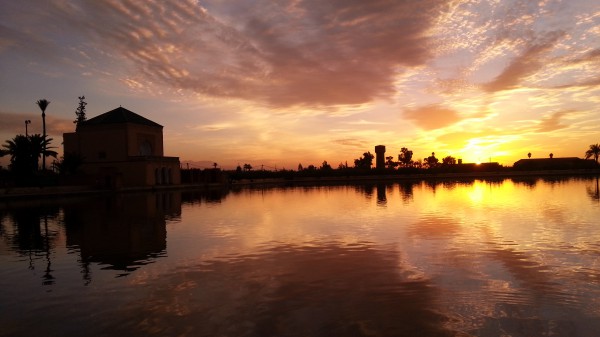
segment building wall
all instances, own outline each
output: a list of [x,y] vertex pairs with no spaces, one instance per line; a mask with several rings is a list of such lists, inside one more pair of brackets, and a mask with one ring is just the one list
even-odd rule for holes
[[164,156],[163,143],[162,127],[155,127],[137,124],[127,124],[127,154],[130,156]]
[[123,186],[149,186],[175,184],[181,184],[181,179],[179,158],[173,157],[164,157],[162,127],[128,123],[115,124],[80,126],[76,133],[67,133],[63,135],[65,153],[77,153],[82,155],[84,162],[81,169],[94,179],[94,185],[116,188]]
[[128,141],[127,132],[125,125],[116,124],[114,125],[99,125],[91,127],[81,127],[77,132],[70,134],[65,134],[64,139],[64,149],[65,153],[80,153],[86,162],[103,162],[122,161],[127,160],[128,154],[126,145]]
[[131,157],[129,161],[97,163],[86,163],[81,167],[86,173],[93,177],[95,185],[102,187],[113,188],[139,186],[177,185],[181,183],[181,175],[178,157]]

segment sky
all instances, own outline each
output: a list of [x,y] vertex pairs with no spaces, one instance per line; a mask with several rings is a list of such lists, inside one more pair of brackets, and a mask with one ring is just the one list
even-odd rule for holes
[[163,125],[165,156],[176,156],[193,167],[209,167],[214,162],[227,169],[246,163],[267,169],[296,169],[298,164],[319,166],[325,161],[335,168],[340,162],[350,164],[377,145],[386,145],[386,156],[397,156],[403,146],[413,151],[415,159],[422,159],[434,152],[437,158],[452,156],[465,162],[497,162],[508,167],[531,152],[533,158],[584,156],[590,144],[600,143],[600,3],[596,0],[490,0],[486,1],[412,0],[256,0],[252,1],[194,0],[169,1],[157,0],[0,0],[0,141],[25,133],[25,120],[31,120],[28,133],[41,133],[41,112],[35,102],[43,97],[51,102],[46,111],[47,131],[60,153],[64,132],[73,132],[79,96],[85,96],[88,119],[121,106]]

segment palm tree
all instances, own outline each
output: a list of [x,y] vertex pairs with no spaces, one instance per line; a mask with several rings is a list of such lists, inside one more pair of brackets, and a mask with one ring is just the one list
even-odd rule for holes
[[12,139],[3,144],[4,149],[0,149],[0,157],[7,155],[11,155],[11,170],[21,174],[29,174],[38,170],[39,157],[41,156],[45,157],[50,156],[57,157],[57,152],[48,149],[50,148],[49,144],[53,140],[50,138],[47,139],[38,134],[29,136],[17,135]]
[[594,159],[598,165],[598,161],[600,154],[600,144],[592,144],[586,152],[585,154],[585,158],[588,159],[591,157],[594,157]]
[[21,135],[16,135],[12,140],[7,140],[0,152],[0,157],[7,155],[11,156],[10,163],[10,169],[15,172],[25,174],[35,171],[36,167],[32,160],[31,151],[31,143],[28,137]]
[[55,158],[57,157],[57,152],[50,149],[50,144],[53,139],[52,138],[48,138],[39,134],[36,134],[29,136],[30,148],[31,153],[31,157],[35,164],[36,170],[39,162],[39,157],[41,156],[44,163],[46,157],[51,156]]
[[[46,138],[46,134],[45,115],[45,111],[47,107],[50,103],[51,102],[46,99],[41,99],[36,102],[36,103],[42,111],[43,129],[43,137]],[[45,161],[45,156],[43,156],[43,168],[44,172],[46,168]]]

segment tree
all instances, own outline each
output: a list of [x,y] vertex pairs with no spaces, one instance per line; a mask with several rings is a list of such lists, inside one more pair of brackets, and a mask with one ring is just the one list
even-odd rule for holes
[[245,171],[251,171],[253,167],[251,166],[253,165],[248,164],[244,164],[243,167]]
[[437,167],[439,163],[439,160],[435,157],[435,153],[433,151],[430,157],[424,158],[424,165],[429,169]]
[[530,159],[532,155],[530,151],[527,155],[529,159]]
[[10,169],[20,174],[30,174],[38,170],[39,157],[42,156],[44,158],[48,156],[56,157],[57,153],[55,151],[49,150],[49,144],[52,139],[48,139],[38,134],[29,136],[17,135],[11,140],[7,140],[0,152],[0,156],[10,155],[11,159]]
[[585,154],[585,158],[588,159],[592,157],[594,157],[594,159],[598,165],[598,161],[600,154],[600,144],[592,144],[586,152]]
[[374,155],[369,152],[365,152],[361,158],[357,159],[356,158],[354,162],[355,164],[355,168],[360,168],[369,169],[371,168],[374,157]]
[[456,164],[456,160],[455,158],[451,156],[448,156],[442,159],[442,165],[454,165]]
[[[50,103],[51,102],[46,99],[41,99],[36,102],[36,103],[42,111],[43,129],[43,137],[46,138],[46,132],[45,115],[45,111],[47,107]],[[43,156],[43,169],[44,171],[46,167],[45,162],[45,156]]]
[[327,161],[325,161],[321,164],[323,165],[319,168],[322,170],[331,170],[332,168],[330,164],[329,165]]
[[400,154],[398,155],[398,159],[402,166],[407,167],[411,167],[413,163],[412,156],[413,158],[413,151],[412,151],[405,147],[404,146],[401,150]]
[[76,174],[79,168],[84,162],[83,158],[80,154],[74,153],[66,153],[57,164],[58,170],[60,174]]
[[397,161],[396,163],[393,159],[395,158],[392,156],[388,156],[384,159],[386,159],[385,165],[390,169],[392,169],[398,166],[399,164]]
[[549,156],[551,160],[553,157],[553,153],[550,153]]
[[28,137],[21,135],[16,135],[12,140],[7,140],[3,146],[4,149],[0,150],[0,156],[2,157],[8,155],[11,157],[9,167],[12,171],[23,174],[31,173],[36,170],[36,166],[32,159],[31,152],[31,144]]
[[40,156],[45,164],[45,158],[50,156],[56,158],[57,152],[49,149],[54,147],[49,146],[53,139],[39,134],[35,134],[28,137],[29,138],[31,155],[35,167],[37,171]]
[[79,98],[78,96],[79,102],[78,108],[77,108],[75,112],[77,118],[72,122],[76,124],[76,128],[83,122],[87,119],[86,117],[85,108],[87,104],[84,100],[86,96],[80,96]]
[[302,171],[303,169],[303,167],[301,163],[299,163],[297,169],[298,171]]

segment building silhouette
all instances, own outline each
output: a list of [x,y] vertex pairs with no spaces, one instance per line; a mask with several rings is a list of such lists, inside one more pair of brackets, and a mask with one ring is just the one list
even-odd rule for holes
[[386,149],[384,145],[377,145],[376,147],[375,145],[376,161],[376,169],[384,169],[385,167],[385,153]]
[[96,185],[113,188],[136,186],[148,186],[180,184],[181,178],[179,157],[164,157],[162,126],[127,109],[120,107],[85,121],[79,123],[75,132],[63,134],[64,148],[65,155],[73,154],[81,156],[83,160],[81,169]]
[[556,158],[550,157],[552,158],[544,158],[522,159],[514,163],[513,168],[517,170],[551,170],[574,169],[592,169],[597,167],[594,160],[588,160],[575,157],[568,157]]

